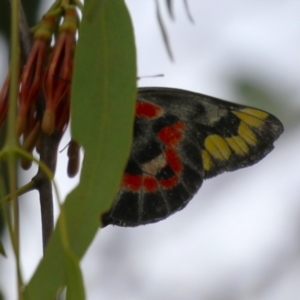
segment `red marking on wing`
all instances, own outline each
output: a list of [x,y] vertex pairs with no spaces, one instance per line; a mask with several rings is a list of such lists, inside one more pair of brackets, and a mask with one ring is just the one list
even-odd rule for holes
[[186,126],[183,122],[179,121],[177,122],[174,124],[173,123],[173,127],[177,129],[177,130],[181,130],[182,131],[186,129]]
[[160,107],[150,103],[146,102],[137,102],[136,107],[136,116],[143,118],[155,118],[161,115],[162,114],[162,110]]
[[179,121],[174,124],[173,125],[164,127],[159,131],[158,136],[158,137],[161,141],[167,145],[174,147],[175,146],[180,142],[183,136],[183,132],[185,128],[185,124],[183,122]]
[[164,179],[160,180],[160,182],[161,186],[167,189],[168,189],[172,188],[178,184],[178,178],[175,176],[172,177],[167,179]]
[[148,192],[153,192],[157,191],[158,187],[158,183],[156,179],[152,176],[145,176],[143,181],[143,185],[144,189]]
[[174,172],[178,174],[179,173],[181,173],[183,168],[181,160],[179,155],[176,150],[172,149],[174,148],[166,147],[165,152],[166,159],[168,163]]
[[126,173],[125,173],[123,177],[122,186],[129,189],[133,191],[137,191],[141,188],[142,184],[142,175],[133,175]]

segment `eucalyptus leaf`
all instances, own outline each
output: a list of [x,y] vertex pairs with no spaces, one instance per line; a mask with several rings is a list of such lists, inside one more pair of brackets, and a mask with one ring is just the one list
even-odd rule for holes
[[79,262],[77,258],[72,252],[68,251],[65,257],[66,257],[67,277],[67,295],[66,300],[84,300],[85,298],[85,294],[84,289],[83,280],[81,272],[79,265]]
[[[126,7],[123,0],[86,0],[84,8],[75,60],[75,72],[72,83],[72,124],[71,129],[73,138],[83,146],[85,156],[79,185],[68,196],[65,203],[68,236],[72,250],[79,261],[92,241],[100,225],[100,215],[109,209],[118,189],[131,146],[136,96],[136,58],[132,24]],[[35,273],[25,289],[25,300],[53,300],[59,288],[66,285],[67,272],[64,261],[64,250],[61,242],[59,222],[50,240],[44,256]]]

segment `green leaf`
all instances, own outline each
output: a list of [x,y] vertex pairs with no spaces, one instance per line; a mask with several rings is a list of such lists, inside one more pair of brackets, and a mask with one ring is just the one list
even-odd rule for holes
[[[76,51],[75,66],[75,72],[72,84],[72,138],[76,140],[83,146],[85,154],[84,162],[79,186],[68,195],[65,205],[67,228],[71,249],[80,260],[92,241],[100,225],[100,215],[109,209],[118,189],[131,146],[136,96],[136,63],[133,30],[128,12],[123,0],[91,0],[85,2],[78,46]],[[34,275],[25,289],[25,300],[53,300],[59,288],[67,283],[67,272],[64,262],[64,251],[61,241],[59,223],[57,223],[54,233],[50,239],[45,255]]]
[[79,266],[79,262],[77,258],[72,252],[68,251],[66,254],[67,276],[67,295],[66,300],[83,300],[85,299],[85,295],[82,276],[81,271]]

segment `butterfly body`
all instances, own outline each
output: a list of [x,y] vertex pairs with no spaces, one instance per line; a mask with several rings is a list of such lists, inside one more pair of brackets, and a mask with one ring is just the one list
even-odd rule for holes
[[231,171],[255,164],[270,152],[273,148],[273,143],[283,131],[283,126],[277,118],[265,111],[221,100],[216,98],[183,90],[167,88],[140,88],[138,92],[134,130],[134,138],[132,148],[120,187],[110,211],[103,215],[102,220],[104,226],[110,224],[122,226],[136,226],[159,221],[180,210],[185,207],[202,185],[203,179],[212,177],[226,171]]

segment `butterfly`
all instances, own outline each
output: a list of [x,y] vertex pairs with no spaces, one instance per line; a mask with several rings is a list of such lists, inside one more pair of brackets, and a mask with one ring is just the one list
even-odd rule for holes
[[204,179],[208,179],[226,171],[232,171],[255,164],[273,150],[273,143],[282,133],[284,129],[282,123],[274,116],[269,113],[259,109],[225,101],[209,96],[179,89],[167,88],[147,87],[138,89],[134,127],[134,136],[132,148],[119,190],[109,211],[102,215],[102,223],[104,227],[110,224],[121,226],[135,226],[157,222],[184,208],[200,188]]

